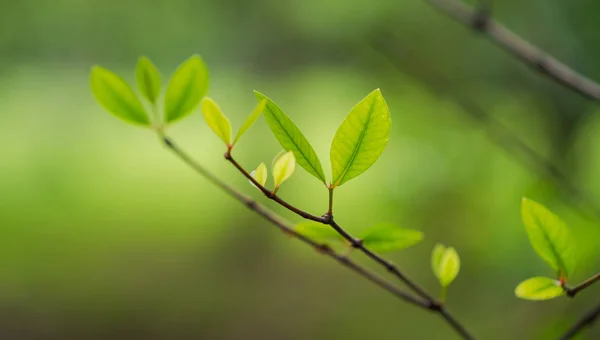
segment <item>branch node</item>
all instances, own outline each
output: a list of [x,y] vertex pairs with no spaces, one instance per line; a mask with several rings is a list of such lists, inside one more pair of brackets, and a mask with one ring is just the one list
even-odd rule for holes
[[472,25],[473,29],[479,32],[483,32],[487,29],[490,17],[490,11],[486,8],[488,7],[483,7],[476,11],[472,19]]
[[435,301],[430,301],[428,305],[428,308],[433,311],[435,312],[439,312],[442,311],[444,307],[443,303],[442,303]]
[[229,161],[233,160],[232,159],[231,152],[230,153],[231,149],[227,149],[229,150],[224,154],[224,158]]
[[333,217],[332,213],[328,212],[324,214],[320,217],[322,218],[324,223],[327,224],[331,224],[333,221]]
[[363,240],[361,239],[353,239],[352,243],[352,247],[355,248],[361,248],[363,245]]

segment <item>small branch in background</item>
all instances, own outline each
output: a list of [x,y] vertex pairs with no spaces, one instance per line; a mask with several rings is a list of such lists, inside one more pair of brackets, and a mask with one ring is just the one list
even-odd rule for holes
[[[362,241],[354,237],[336,223],[332,214],[327,213],[321,217],[316,216],[306,212],[288,203],[270,191],[255,180],[229,153],[225,153],[225,159],[231,163],[264,194],[270,199],[276,202],[285,208],[303,218],[331,226],[335,230],[354,248],[359,250],[372,260],[379,264],[408,286],[411,290],[422,298],[427,301],[428,309],[438,312],[455,330],[460,335],[465,339],[474,339],[464,327],[446,310],[444,306],[430,295],[422,288],[401,272],[397,266],[378,255],[364,246]],[[332,200],[332,196],[330,196],[330,207]]]
[[579,73],[525,40],[501,24],[489,17],[489,12],[481,11],[464,4],[458,0],[427,0],[430,4],[444,12],[452,18],[486,35],[494,42],[512,55],[540,73],[544,74],[565,87],[585,97],[596,101],[600,99],[600,85],[596,82]]
[[571,339],[577,335],[583,330],[587,327],[591,326],[596,321],[600,314],[600,304],[594,308],[587,313],[578,321],[563,335],[558,338],[561,340],[566,340]]
[[585,289],[597,282],[600,281],[600,273],[597,274],[584,281],[578,285],[574,287],[570,288],[569,287],[565,287],[565,291],[567,296],[572,298]]

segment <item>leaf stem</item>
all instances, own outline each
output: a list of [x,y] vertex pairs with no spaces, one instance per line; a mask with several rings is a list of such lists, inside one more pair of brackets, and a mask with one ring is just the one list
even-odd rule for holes
[[331,186],[328,186],[329,195],[328,206],[328,210],[327,214],[331,216],[333,216],[333,211],[332,213],[333,207],[333,195],[335,187]]

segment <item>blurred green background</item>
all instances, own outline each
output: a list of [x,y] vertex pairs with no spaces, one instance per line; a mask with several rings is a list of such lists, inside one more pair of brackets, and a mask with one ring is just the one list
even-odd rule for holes
[[[557,336],[600,299],[597,286],[571,300],[564,298],[538,303],[516,300],[513,291],[518,282],[534,275],[554,275],[530,248],[520,217],[520,198],[525,195],[552,208],[570,224],[579,242],[582,262],[572,281],[577,282],[600,270],[598,219],[582,214],[567,204],[568,200],[527,154],[514,147],[514,136],[556,164],[600,206],[600,120],[597,106],[532,71],[481,37],[428,6],[424,1],[288,0],[284,1],[0,0],[0,338],[10,339],[452,339],[456,337],[440,317],[407,305],[296,241],[288,238],[202,179],[162,147],[151,132],[124,124],[103,111],[94,101],[87,85],[90,66],[96,63],[115,70],[131,81],[137,57],[147,55],[157,63],[165,78],[191,53],[200,53],[211,69],[211,95],[239,127],[254,106],[253,88],[270,96],[298,123],[328,169],[328,149],[335,130],[352,106],[375,88],[381,88],[392,112],[393,128],[390,144],[375,167],[336,192],[335,213],[339,223],[354,233],[382,220],[426,232],[424,243],[388,257],[433,294],[439,292],[428,258],[436,241],[456,247],[462,259],[462,272],[450,288],[448,303],[459,319],[480,339],[548,339]],[[599,1],[505,1],[493,2],[493,15],[526,38],[594,79],[600,79]],[[265,201],[222,157],[223,147],[197,114],[171,128],[174,139],[227,182]],[[317,215],[326,211],[327,191],[301,168],[280,191],[282,197]],[[280,148],[262,118],[243,139],[235,154],[248,169],[271,160]],[[460,106],[463,97],[485,109],[486,119],[476,118]],[[497,135],[499,123],[515,133]],[[583,338],[600,338],[598,326]],[[294,223],[298,218],[273,206]],[[351,256],[367,264],[359,253]]]

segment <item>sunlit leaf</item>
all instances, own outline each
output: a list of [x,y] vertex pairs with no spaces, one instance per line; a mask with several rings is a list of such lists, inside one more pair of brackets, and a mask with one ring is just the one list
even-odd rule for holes
[[199,55],[194,55],[182,63],[175,72],[168,85],[165,97],[165,118],[166,122],[173,122],[182,118],[191,113],[198,105],[207,92],[209,83],[208,71],[203,61]]
[[344,242],[344,240],[331,226],[312,221],[307,221],[297,224],[293,229],[300,234],[316,242],[326,243],[334,241],[339,241]]
[[150,59],[146,57],[141,57],[138,61],[136,68],[136,76],[138,87],[142,95],[151,103],[155,103],[160,93],[161,85],[161,79],[160,74],[156,66],[152,63]]
[[[267,169],[264,163],[261,163],[256,169],[251,172],[251,176],[262,186],[264,187],[266,183],[268,176],[268,174]],[[254,186],[256,186],[252,182],[251,180],[250,183]]]
[[432,270],[435,276],[439,278],[439,272],[442,259],[447,248],[443,245],[438,243],[434,247],[432,254],[431,260]]
[[432,268],[442,287],[447,287],[457,276],[460,270],[460,259],[455,249],[451,247],[445,247],[439,244],[434,247],[432,255]]
[[286,151],[292,151],[299,165],[312,175],[316,177],[324,183],[326,182],[324,172],[321,164],[314,150],[303,134],[285,113],[270,99],[259,92],[255,91],[255,95],[259,101],[266,100],[266,104],[263,112],[266,120],[275,137]]
[[564,290],[561,286],[559,281],[545,277],[533,277],[522,282],[515,288],[515,295],[520,298],[530,300],[548,300],[565,294]]
[[361,174],[372,166],[380,156],[386,147],[389,138],[391,121],[389,110],[385,101],[378,88],[362,100],[354,107],[339,127],[332,142],[330,153],[332,168],[332,186],[338,186]]
[[423,238],[423,233],[419,231],[400,228],[390,223],[382,223],[369,228],[362,237],[363,245],[369,249],[376,252],[387,252],[401,250],[419,243]]
[[116,74],[106,69],[99,66],[93,66],[91,70],[90,81],[91,89],[97,101],[107,110],[119,118],[130,123],[141,125],[151,125],[148,116],[143,107],[141,102],[132,89],[123,79]]
[[568,278],[572,273],[577,261],[577,251],[575,241],[565,223],[557,216],[542,205],[526,198],[522,199],[522,218],[528,234],[530,242],[537,254],[551,266],[555,271]]
[[266,100],[261,100],[257,105],[250,115],[246,120],[238,132],[233,143],[236,144],[241,137],[256,121],[260,116],[262,113],[264,109],[266,104]]
[[275,160],[272,171],[274,179],[274,187],[277,188],[286,180],[292,175],[295,169],[296,161],[293,152],[289,151],[281,156]]
[[226,145],[231,145],[231,125],[229,120],[223,113],[215,101],[207,97],[202,100],[201,107],[204,118],[208,125],[219,138],[224,141]]

